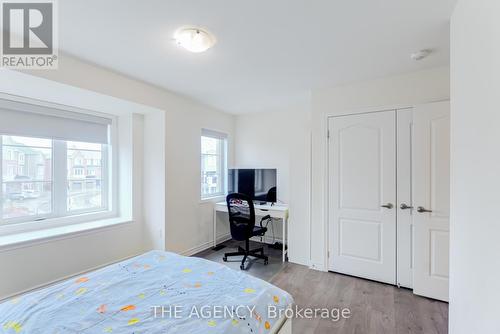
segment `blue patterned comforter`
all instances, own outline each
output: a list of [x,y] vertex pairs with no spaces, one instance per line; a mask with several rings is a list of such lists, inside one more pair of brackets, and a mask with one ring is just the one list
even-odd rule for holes
[[[288,293],[266,282],[241,272],[232,270],[223,265],[199,258],[182,256],[167,252],[152,251],[142,255],[22,296],[8,300],[0,304],[0,333],[66,334],[77,333],[184,333],[189,334],[204,333],[268,333],[279,319],[273,315],[291,305],[294,301]],[[269,307],[273,310],[270,314]]]

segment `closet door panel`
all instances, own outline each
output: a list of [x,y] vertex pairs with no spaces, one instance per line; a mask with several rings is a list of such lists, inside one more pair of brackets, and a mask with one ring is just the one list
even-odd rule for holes
[[413,245],[412,204],[412,170],[411,166],[412,154],[412,118],[413,112],[412,108],[397,110],[397,208],[397,284],[407,288],[412,288]]
[[432,298],[446,301],[448,300],[449,272],[449,217],[450,195],[450,105],[448,101],[423,105],[416,107],[414,115],[414,154],[413,159],[414,181],[414,201],[416,208],[413,217],[413,223],[415,231],[414,280],[414,293]]
[[345,116],[330,118],[329,123],[330,136],[329,141],[329,244],[330,251],[329,264],[330,270],[393,284],[396,283],[396,126],[395,110],[376,113]]

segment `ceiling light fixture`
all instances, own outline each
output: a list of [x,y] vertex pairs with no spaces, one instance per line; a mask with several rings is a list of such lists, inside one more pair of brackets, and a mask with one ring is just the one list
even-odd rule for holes
[[176,43],[189,51],[194,53],[198,53],[203,52],[214,46],[216,42],[214,35],[207,31],[199,28],[193,27],[186,27],[178,29],[175,33],[174,36]]

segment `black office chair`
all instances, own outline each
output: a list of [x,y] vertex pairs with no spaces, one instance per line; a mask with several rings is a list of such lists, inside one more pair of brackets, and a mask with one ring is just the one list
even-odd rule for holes
[[268,265],[268,257],[264,253],[263,247],[251,250],[249,244],[249,239],[254,236],[262,236],[266,233],[267,228],[262,226],[262,220],[268,219],[268,217],[263,217],[259,226],[255,226],[255,211],[252,199],[246,195],[238,193],[228,194],[226,200],[228,208],[231,235],[234,240],[241,241],[245,241],[245,249],[239,246],[238,247],[238,252],[232,252],[224,254],[223,260],[226,262],[228,257],[235,256],[243,256],[243,257],[240,267],[241,271],[245,269],[245,262],[248,256],[259,258],[264,260],[264,264]]

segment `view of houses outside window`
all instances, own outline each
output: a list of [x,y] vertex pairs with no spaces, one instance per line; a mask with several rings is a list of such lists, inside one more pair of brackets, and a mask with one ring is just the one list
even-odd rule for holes
[[47,139],[32,138],[9,136],[2,136],[2,218],[7,219],[33,215],[45,215],[52,213],[52,141]]
[[225,139],[205,136],[201,136],[201,197],[204,198],[213,197],[224,194],[225,161],[226,147]]
[[[18,220],[29,217],[42,218],[53,216],[64,216],[84,212],[97,211],[105,208],[103,196],[103,145],[99,144],[64,141],[55,141],[47,139],[2,135],[0,148],[2,157],[1,180],[1,220]],[[67,174],[54,175],[54,163],[62,170],[67,169]],[[62,184],[59,188],[55,188],[55,184]],[[62,180],[58,183],[53,178]]]
[[68,211],[85,210],[98,208],[102,207],[102,144],[71,142],[67,142],[67,176],[68,188],[67,205]]

